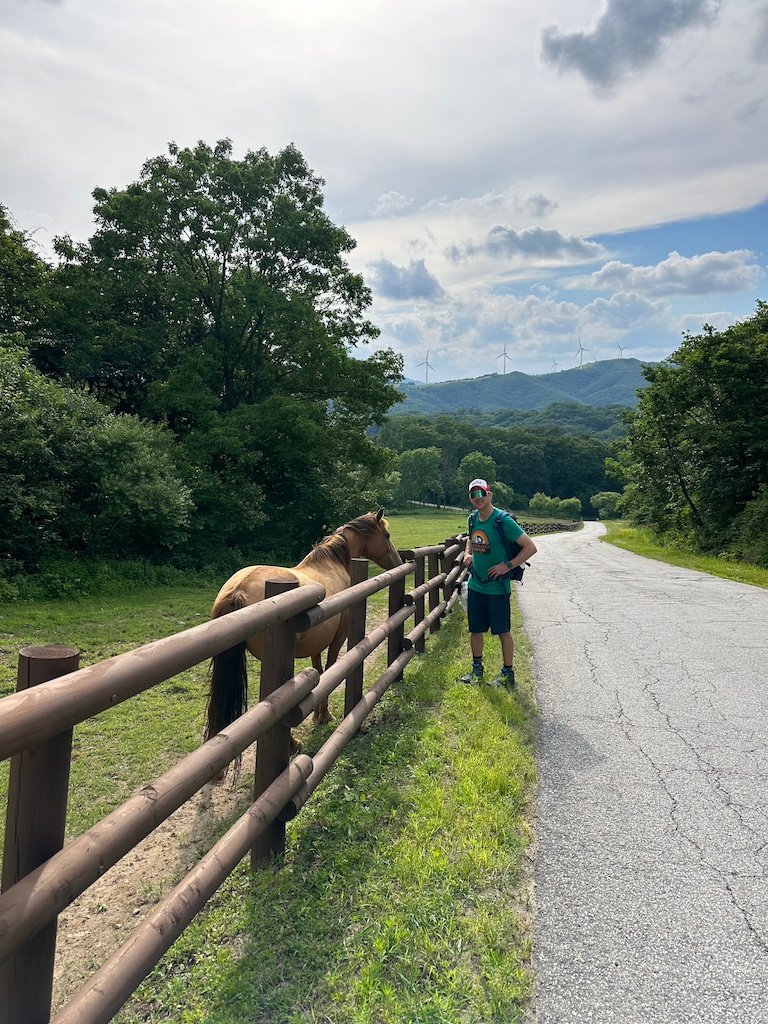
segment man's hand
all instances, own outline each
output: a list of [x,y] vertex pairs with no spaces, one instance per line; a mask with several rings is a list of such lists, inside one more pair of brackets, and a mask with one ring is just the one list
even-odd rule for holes
[[463,565],[468,568],[472,562],[472,554],[466,551],[463,556]]
[[508,566],[504,561],[491,567],[488,571],[488,577],[491,579],[496,579],[504,576],[510,571]]

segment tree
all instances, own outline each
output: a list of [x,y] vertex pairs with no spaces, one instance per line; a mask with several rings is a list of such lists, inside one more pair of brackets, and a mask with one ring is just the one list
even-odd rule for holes
[[470,480],[477,478],[485,479],[492,488],[496,480],[496,464],[493,458],[485,455],[479,451],[473,451],[462,458],[457,472],[455,482],[458,491],[465,492]]
[[[137,414],[168,425],[182,442],[192,469],[199,522],[193,541],[246,545],[268,500],[271,548],[296,553],[314,540],[340,515],[340,485],[347,467],[379,472],[388,462],[365,435],[399,399],[402,360],[389,349],[355,359],[351,350],[378,337],[378,329],[363,316],[371,296],[361,277],[350,270],[344,257],[356,244],[346,230],[333,224],[323,209],[322,183],[292,145],[273,156],[262,149],[235,160],[229,140],[211,147],[201,142],[189,150],[170,145],[168,155],[147,160],[138,180],[124,189],[94,190],[97,231],[86,245],[60,237],[55,245],[62,262],[54,274],[49,343],[34,345],[33,356],[44,371],[82,384],[117,411]],[[234,532],[226,526],[247,507],[256,511]]]
[[531,497],[529,504],[529,510],[536,515],[543,516],[553,517],[558,515],[560,503],[560,499],[547,496],[542,492],[538,492]]
[[18,337],[0,339],[0,464],[0,573],[35,567],[43,556],[65,552],[113,557],[159,557],[187,539],[192,504],[189,491],[178,468],[172,437],[160,428],[142,423],[134,417],[113,414],[81,390],[69,389],[43,376],[32,366]]
[[721,550],[728,542],[734,523],[768,480],[768,304],[758,301],[756,315],[719,333],[706,325],[701,335],[685,335],[681,347],[664,363],[644,370],[650,385],[641,391],[637,409],[628,416],[629,431],[614,467],[626,483],[623,505],[633,519],[653,526],[657,531],[673,531],[710,550]]
[[18,332],[28,334],[37,328],[44,303],[44,288],[49,269],[43,260],[35,253],[29,236],[13,228],[7,210],[0,204],[0,333],[11,334]]
[[590,503],[597,513],[602,518],[610,518],[615,515],[622,497],[621,493],[612,491],[602,491],[595,494],[590,497]]
[[576,520],[580,518],[582,510],[582,504],[579,498],[575,497],[564,499],[559,499],[558,504],[557,514],[562,517],[567,519]]
[[398,497],[401,502],[412,500],[430,502],[439,502],[443,495],[440,467],[441,463],[441,454],[438,448],[430,447],[404,452],[398,457],[397,468],[400,475],[400,488]]

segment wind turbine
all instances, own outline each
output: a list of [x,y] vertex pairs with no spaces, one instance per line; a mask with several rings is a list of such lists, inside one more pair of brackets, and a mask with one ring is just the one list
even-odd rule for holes
[[557,362],[555,357],[553,357],[552,366],[552,371],[557,373],[559,365]]
[[508,359],[512,360],[507,354],[507,342],[505,341],[504,345],[504,349],[502,353],[495,358],[498,359],[503,359],[503,373],[506,374],[506,363]]
[[618,341],[617,339],[616,344],[619,349],[620,353],[620,358],[623,358],[623,353],[626,347],[622,347]]
[[579,360],[579,367],[582,367],[583,363],[583,354],[587,351],[582,345],[581,340],[579,335],[579,343],[577,351],[576,356]]
[[427,349],[425,360],[418,364],[417,363],[417,368],[423,366],[425,367],[425,383],[428,384],[428,376],[429,370],[434,368],[429,361],[429,349]]

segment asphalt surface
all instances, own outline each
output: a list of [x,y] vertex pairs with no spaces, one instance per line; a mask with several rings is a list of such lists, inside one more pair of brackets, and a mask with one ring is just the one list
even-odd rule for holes
[[768,591],[638,557],[599,540],[603,527],[593,522],[577,533],[537,538],[539,550],[517,595],[534,648],[539,708],[539,784],[536,813],[534,963],[537,987],[534,1006],[537,1024],[768,1024]]

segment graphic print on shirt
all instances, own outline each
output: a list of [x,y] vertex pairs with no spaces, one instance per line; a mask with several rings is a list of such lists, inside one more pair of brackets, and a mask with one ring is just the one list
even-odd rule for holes
[[476,528],[472,533],[471,538],[472,554],[487,554],[490,550],[490,541],[488,536],[483,530]]

